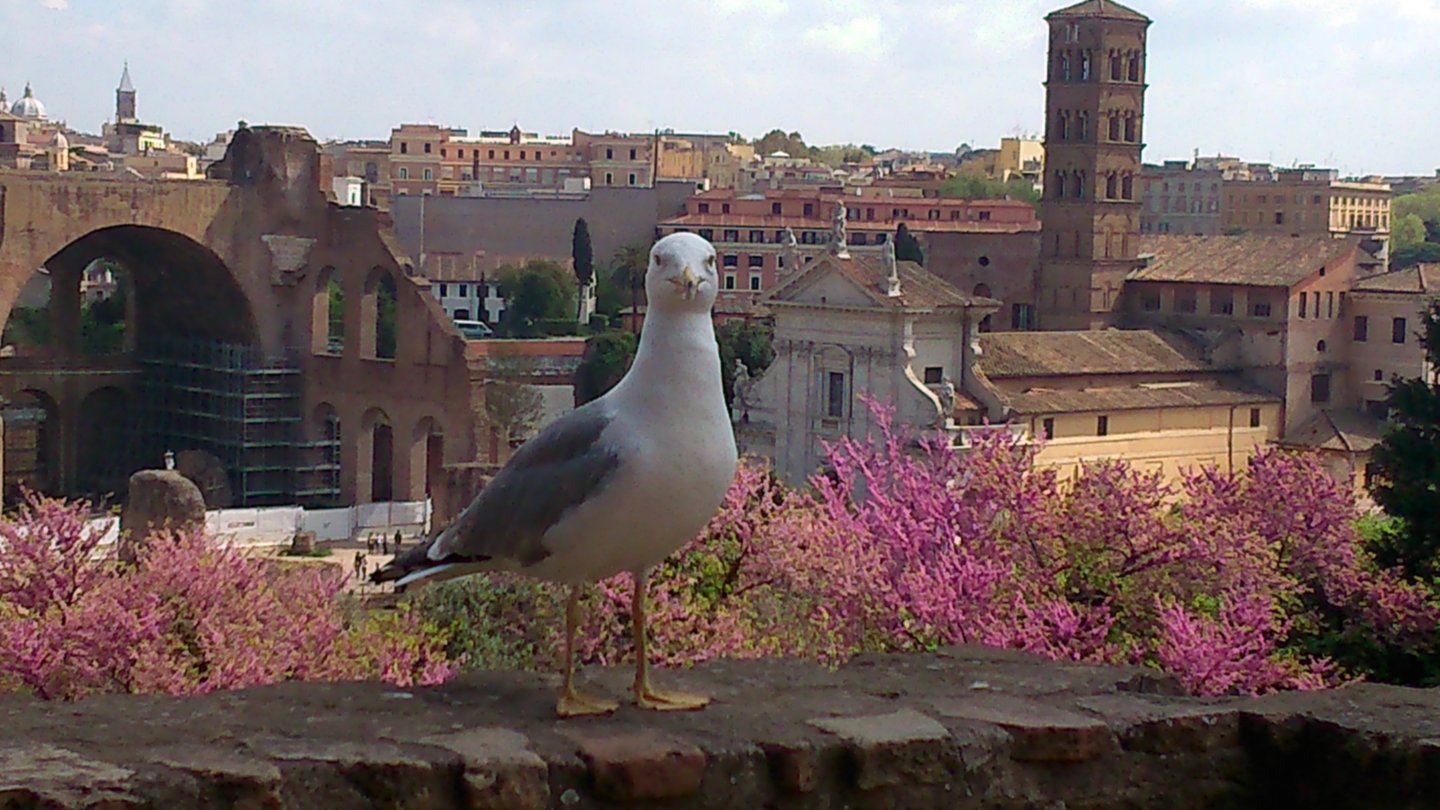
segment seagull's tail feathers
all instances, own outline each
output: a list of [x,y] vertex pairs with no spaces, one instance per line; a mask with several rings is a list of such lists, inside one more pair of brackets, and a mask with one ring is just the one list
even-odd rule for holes
[[493,568],[486,558],[461,558],[453,556],[439,560],[432,560],[429,556],[430,547],[437,541],[433,539],[428,543],[421,544],[394,558],[391,562],[374,572],[369,579],[376,584],[393,582],[397,593],[414,584],[429,584],[482,572]]

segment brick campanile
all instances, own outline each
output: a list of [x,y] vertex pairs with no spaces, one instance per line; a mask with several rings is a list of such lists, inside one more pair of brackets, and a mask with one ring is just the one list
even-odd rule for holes
[[1141,207],[1140,199],[1147,32],[1151,22],[1146,16],[1111,0],[1088,0],[1049,14],[1049,54],[1046,84],[1045,173],[1040,215],[1042,220],[1041,269],[1037,305],[1041,330],[1104,328],[1115,322],[1124,276],[1135,266]]

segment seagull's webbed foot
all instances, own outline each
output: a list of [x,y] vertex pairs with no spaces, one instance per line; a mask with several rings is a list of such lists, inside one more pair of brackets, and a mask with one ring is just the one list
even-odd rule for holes
[[648,571],[638,571],[634,573],[635,585],[632,601],[632,625],[636,656],[636,674],[634,684],[634,691],[637,708],[658,711],[691,711],[703,708],[711,702],[710,697],[697,694],[661,691],[652,687],[649,680],[648,653],[647,649],[645,600]]
[[636,688],[636,704],[638,708],[657,711],[691,711],[704,708],[711,702],[711,698],[704,695],[675,691],[664,691],[655,689],[646,684]]
[[556,706],[556,715],[562,718],[609,715],[618,709],[618,702],[610,700],[581,694],[572,690],[562,694]]

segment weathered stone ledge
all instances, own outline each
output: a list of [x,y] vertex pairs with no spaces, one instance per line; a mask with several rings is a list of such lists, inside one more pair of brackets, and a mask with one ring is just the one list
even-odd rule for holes
[[[1058,664],[1000,651],[964,648],[933,655],[866,657],[835,672],[794,661],[721,662],[659,678],[716,695],[717,703],[701,713],[661,715],[624,708],[612,718],[560,721],[552,716],[554,677],[508,672],[470,674],[440,688],[400,690],[377,684],[290,684],[190,699],[102,697],[66,705],[15,697],[0,698],[0,809],[41,808],[326,808],[882,808],[1440,808],[1440,691],[1361,686],[1330,692],[1219,700],[1178,697],[1167,679],[1137,670]],[[595,672],[592,688],[622,695],[628,671]]]

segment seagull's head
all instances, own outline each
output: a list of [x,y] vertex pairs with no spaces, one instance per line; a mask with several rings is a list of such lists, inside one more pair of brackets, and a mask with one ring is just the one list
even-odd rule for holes
[[651,250],[646,280],[646,290],[649,306],[656,309],[709,312],[715,301],[718,290],[715,249],[706,239],[692,233],[678,232],[660,239]]

